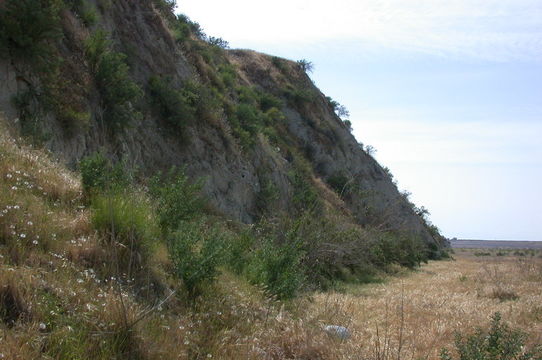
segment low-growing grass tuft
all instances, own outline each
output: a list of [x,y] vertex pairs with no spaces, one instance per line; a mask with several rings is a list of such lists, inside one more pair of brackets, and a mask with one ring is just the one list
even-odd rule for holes
[[122,191],[124,192],[114,192],[96,195],[92,198],[92,223],[99,233],[105,247],[111,257],[107,264],[106,275],[113,276],[122,276],[132,281],[138,281],[144,272],[148,270],[148,264],[153,252],[159,241],[160,233],[150,201],[142,193]]

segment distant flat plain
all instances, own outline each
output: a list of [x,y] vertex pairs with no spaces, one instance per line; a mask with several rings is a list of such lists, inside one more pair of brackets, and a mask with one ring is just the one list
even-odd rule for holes
[[489,249],[542,249],[542,241],[511,241],[483,240],[463,239],[457,240],[450,240],[451,246],[452,248],[456,248]]

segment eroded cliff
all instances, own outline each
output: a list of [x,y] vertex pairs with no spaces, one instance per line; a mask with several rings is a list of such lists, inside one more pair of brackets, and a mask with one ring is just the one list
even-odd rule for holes
[[[147,176],[174,166],[184,167],[191,178],[204,178],[204,192],[216,209],[234,219],[250,223],[265,215],[300,211],[317,208],[322,215],[337,213],[344,219],[360,226],[419,234],[430,247],[440,248],[444,241],[425,223],[405,197],[400,194],[385,170],[362,149],[345,124],[335,113],[334,104],[319,91],[299,63],[247,50],[225,50],[219,40],[206,38],[197,24],[181,16],[176,18],[161,1],[126,0],[112,1],[103,0],[83,2],[42,1],[42,7],[58,6],[50,20],[57,23],[36,25],[38,34],[29,45],[17,39],[17,31],[4,26],[3,49],[0,64],[0,107],[11,127],[41,143],[74,169],[84,156],[100,151]],[[45,63],[25,56],[26,47],[40,44],[47,49]],[[119,78],[122,68],[126,70],[127,78]],[[48,36],[46,30],[55,30],[56,34]]]

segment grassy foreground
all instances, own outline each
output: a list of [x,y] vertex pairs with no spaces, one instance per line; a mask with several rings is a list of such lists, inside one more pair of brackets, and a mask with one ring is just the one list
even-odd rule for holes
[[[0,359],[371,359],[438,359],[442,347],[449,347],[453,353],[454,332],[470,333],[477,326],[486,328],[491,316],[497,312],[514,327],[528,332],[527,345],[541,343],[542,323],[542,260],[538,252],[483,253],[474,251],[457,252],[455,261],[432,262],[412,272],[395,264],[395,276],[384,275],[383,282],[366,285],[345,284],[340,292],[308,292],[289,300],[278,300],[262,288],[226,268],[221,269],[213,286],[203,288],[196,299],[188,302],[174,275],[175,261],[168,254],[167,244],[160,242],[152,243],[152,249],[134,247],[133,240],[154,236],[154,230],[116,221],[113,233],[95,214],[100,205],[96,200],[90,210],[78,176],[53,162],[45,153],[20,145],[1,131],[0,136]],[[351,338],[343,341],[328,335],[323,329],[325,325],[343,325],[351,331]],[[145,196],[131,208],[133,219],[147,219]],[[129,203],[109,198],[110,204],[122,207]]]
[[527,345],[541,344],[542,338],[542,252],[500,251],[498,257],[495,252],[480,257],[478,250],[461,250],[456,250],[455,261],[436,261],[424,266],[418,271],[405,273],[384,283],[348,289],[347,293],[328,293],[316,295],[308,311],[325,323],[343,323],[352,330],[352,340],[337,346],[336,358],[353,359],[362,354],[362,358],[371,359],[438,359],[442,348],[454,348],[455,332],[468,333],[477,327],[486,328],[493,313],[500,312],[504,320],[513,328],[524,330],[528,334]]

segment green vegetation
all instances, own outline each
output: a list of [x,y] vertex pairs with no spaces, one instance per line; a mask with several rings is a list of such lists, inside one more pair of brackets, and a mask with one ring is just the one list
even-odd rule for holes
[[188,220],[192,220],[202,215],[203,207],[205,202],[200,193],[202,186],[202,182],[191,183],[183,171],[172,169],[165,178],[158,175],[151,180],[150,194],[156,199],[158,219],[163,232],[174,232],[178,230],[183,222]]
[[278,199],[279,195],[279,190],[275,183],[274,183],[267,177],[262,175],[260,178],[260,190],[257,197],[256,205],[261,215],[265,213],[272,210],[274,201]]
[[182,135],[183,128],[187,125],[196,123],[196,120],[213,122],[218,118],[220,110],[220,102],[216,92],[201,84],[191,81],[187,81],[180,86],[174,85],[171,78],[154,76],[149,79],[149,89],[151,97],[151,103],[158,112],[161,118],[172,128],[176,130],[177,135]]
[[294,192],[292,198],[292,202],[298,213],[302,213],[306,211],[314,211],[315,214],[319,214],[322,209],[322,204],[318,193],[313,184],[312,175],[312,168],[310,164],[302,155],[294,154],[293,159],[292,169],[289,171],[288,176],[292,184]]
[[97,152],[81,160],[79,167],[82,177],[82,185],[84,193],[88,196],[94,193],[106,192],[119,190],[127,188],[130,182],[130,179],[121,163],[114,165],[106,158],[104,154]]
[[343,172],[339,171],[329,177],[327,180],[328,185],[341,197],[345,197],[352,193],[353,187],[353,181],[346,176]]
[[179,134],[182,134],[182,129],[186,124],[194,122],[196,118],[198,98],[198,94],[191,91],[190,87],[186,87],[181,90],[176,89],[170,78],[165,78],[154,76],[149,79],[149,86],[151,97],[151,102],[160,114],[161,118],[165,120],[167,124],[176,129]]
[[215,227],[209,227],[200,222],[182,222],[177,224],[178,230],[170,235],[168,239],[170,256],[173,264],[175,273],[181,281],[187,292],[188,298],[193,300],[204,292],[206,288],[215,280],[219,273],[218,266],[223,263],[226,243],[222,229]]
[[288,100],[291,105],[296,106],[302,106],[315,100],[315,94],[311,91],[306,89],[294,87],[289,85],[284,91],[284,95]]
[[[511,329],[502,321],[500,313],[495,313],[492,318],[490,329],[486,331],[478,328],[473,334],[466,336],[459,333],[456,336],[455,345],[459,360],[519,360],[527,360],[531,359],[536,360],[542,358],[542,346],[528,350],[525,347],[526,334],[520,331]],[[453,360],[454,358],[447,349],[443,349],[440,356],[441,360]]]
[[280,72],[284,74],[287,73],[288,69],[284,59],[275,56],[273,57],[272,58],[272,62],[273,64]]
[[174,13],[174,10],[176,5],[176,1],[174,0],[153,0],[153,3],[157,9],[161,12],[162,15],[167,17]]
[[350,114],[348,110],[345,106],[334,100],[331,97],[327,96],[326,98],[330,106],[337,116],[343,120],[344,121],[349,118]]
[[303,60],[298,60],[297,63],[303,72],[309,73],[313,71],[314,67],[314,64],[311,62],[305,59],[301,59]]
[[225,87],[229,88],[233,88],[236,82],[237,74],[236,70],[234,66],[230,64],[223,64],[218,67],[218,71],[220,75],[222,83]]
[[67,5],[69,5],[72,10],[81,20],[85,26],[90,27],[94,26],[98,22],[99,18],[97,11],[94,5],[88,1],[84,0],[64,0]]
[[78,73],[67,79],[61,79],[60,72],[61,65],[70,70],[70,65],[59,53],[57,49],[57,43],[63,37],[60,14],[65,5],[61,0],[16,0],[8,0],[1,6],[0,17],[0,57],[9,57],[19,63],[17,72],[26,85],[26,89],[22,90],[13,99],[15,105],[19,112],[23,133],[39,143],[47,139],[48,135],[43,133],[40,119],[47,112],[53,112],[64,129],[68,134],[72,134],[77,128],[82,128],[88,123],[89,115],[83,100],[86,91],[80,87],[85,85]]
[[54,50],[50,42],[58,39],[62,36],[59,13],[63,6],[62,0],[7,0],[1,5],[0,20],[0,55],[8,55],[13,58],[28,63],[35,65],[44,66],[51,61],[50,57]]
[[229,43],[225,40],[224,39],[210,36],[208,39],[209,44],[216,46],[223,49],[228,49],[229,47]]
[[103,117],[106,126],[111,130],[122,130],[134,120],[138,119],[141,115],[135,108],[136,103],[142,95],[142,91],[136,83],[132,81],[129,75],[129,68],[125,61],[126,57],[124,54],[111,50],[111,43],[107,36],[106,32],[99,30],[90,36],[85,45],[86,54],[90,67],[91,72],[94,77],[97,87],[100,93],[102,102],[101,106],[104,110]]
[[187,16],[183,14],[179,14],[176,19],[176,21],[173,25],[174,30],[175,30],[177,35],[181,35],[181,37],[177,37],[177,40],[181,42],[189,39],[189,35],[193,35],[199,39],[205,39],[206,35],[201,27],[198,23],[193,21]]
[[148,271],[149,260],[160,238],[160,231],[150,202],[143,193],[126,190],[124,191],[115,191],[94,195],[91,200],[92,216],[92,224],[99,233],[105,247],[113,258],[105,266],[105,270],[98,267],[105,276],[117,276],[123,273],[129,279],[140,281],[145,278],[144,271]]
[[274,129],[285,118],[280,109],[283,106],[281,100],[271,94],[249,87],[237,87],[238,104],[229,111],[228,116],[234,135],[238,138],[241,145],[244,149],[251,149],[255,144],[257,138],[256,135],[260,133],[270,135],[272,142],[276,137]]
[[303,271],[299,271],[303,255],[301,244],[293,239],[288,239],[282,244],[277,244],[274,239],[268,239],[264,238],[248,267],[248,276],[251,281],[256,284],[262,284],[269,293],[280,299],[286,299],[294,297],[303,286],[305,281],[305,275]]

